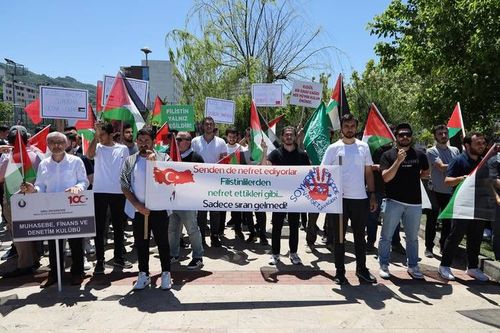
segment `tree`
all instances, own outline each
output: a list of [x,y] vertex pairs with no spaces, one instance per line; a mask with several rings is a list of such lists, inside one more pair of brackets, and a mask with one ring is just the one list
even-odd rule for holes
[[7,103],[3,102],[0,102],[0,122],[3,123],[8,123],[8,124],[12,123],[13,117],[13,108],[12,104]]
[[429,125],[446,122],[456,102],[461,102],[466,128],[490,129],[500,114],[500,68],[497,63],[500,56],[500,5],[498,0],[393,0],[384,13],[375,17],[369,25],[372,34],[384,39],[377,44],[375,50],[381,59],[381,64],[384,69],[401,71],[420,80],[421,89],[416,92],[416,110],[428,127]]
[[[296,78],[303,78],[305,69],[310,69],[319,64],[316,57],[328,47],[316,47],[315,41],[320,32],[318,28],[310,32],[305,23],[293,8],[290,1],[250,0],[217,0],[211,1],[197,0],[188,15],[186,29],[170,31],[166,37],[166,42],[171,48],[171,60],[175,61],[180,71],[179,76],[184,78],[184,101],[195,103],[195,110],[203,110],[205,97],[209,96],[213,97],[233,99],[237,102],[236,124],[247,126],[249,121],[250,97],[250,88],[252,83],[263,82],[290,81]],[[273,109],[266,113],[270,118],[283,111]]]

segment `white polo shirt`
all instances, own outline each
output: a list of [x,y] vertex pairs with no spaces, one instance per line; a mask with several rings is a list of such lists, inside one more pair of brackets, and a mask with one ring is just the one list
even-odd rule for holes
[[225,142],[221,137],[216,136],[208,143],[203,136],[203,135],[196,137],[192,139],[191,144],[192,149],[203,157],[205,163],[217,163],[220,159],[220,154],[227,154],[227,147]]

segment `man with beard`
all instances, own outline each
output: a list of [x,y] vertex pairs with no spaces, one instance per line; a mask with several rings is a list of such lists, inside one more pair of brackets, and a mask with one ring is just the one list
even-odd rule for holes
[[[478,220],[452,219],[450,233],[445,242],[441,264],[438,270],[441,277],[447,280],[454,280],[455,278],[451,271],[450,267],[456,251],[464,236],[467,235],[467,243],[466,247],[468,268],[466,272],[470,276],[479,281],[488,281],[489,279],[478,267],[479,262],[478,257],[480,250],[484,225],[484,221]],[[481,157],[485,150],[486,146],[486,141],[484,135],[476,132],[466,134],[463,140],[465,150],[451,161],[448,167],[446,177],[444,181],[446,185],[455,187],[459,185],[466,177],[482,161]]]
[[[201,155],[205,163],[216,163],[225,156],[227,155],[227,147],[224,140],[215,134],[215,123],[212,117],[209,116],[204,118],[202,122],[203,126],[203,134],[192,139],[191,146],[193,150],[200,155]],[[224,223],[221,219],[219,211],[210,211],[210,219],[211,247],[221,247],[220,234],[221,236],[221,228],[220,223]],[[202,235],[202,240],[204,241],[205,230],[207,222],[207,211],[198,211],[198,222]]]
[[[433,258],[433,250],[436,233],[437,218],[439,214],[447,205],[451,197],[452,192],[452,188],[444,183],[446,175],[448,164],[460,153],[458,148],[448,145],[448,129],[446,125],[438,125],[433,129],[433,133],[436,143],[435,145],[427,150],[427,156],[431,169],[431,180],[432,184],[431,193],[436,200],[437,207],[433,207],[431,213],[427,215],[427,219],[425,229],[425,256],[429,258]],[[443,250],[445,241],[449,233],[451,225],[451,221],[447,220],[442,220],[442,226],[440,240],[439,240],[441,251]]]
[[127,123],[127,124],[124,125],[123,130],[123,144],[128,148],[130,156],[138,152],[138,148],[136,143],[134,142],[133,133],[133,129],[131,125]]
[[[293,265],[299,265],[303,263],[297,253],[299,239],[300,213],[272,212],[272,254],[269,261],[269,265],[276,265],[280,260],[280,250],[282,229],[285,217],[288,215],[288,220],[290,232],[289,241],[290,252],[289,257]],[[281,166],[294,165],[310,165],[309,159],[306,153],[298,148],[296,144],[296,129],[290,125],[282,129],[281,136],[282,145],[267,156],[267,147],[263,143],[264,153],[264,158],[261,164],[283,165]]]
[[[77,194],[86,189],[89,184],[86,174],[84,165],[81,159],[65,152],[68,142],[66,136],[59,132],[52,132],[47,137],[47,144],[48,148],[51,152],[51,156],[46,158],[41,161],[37,171],[37,178],[34,185],[26,182],[20,186],[20,193],[34,193],[39,192],[43,193],[66,192]],[[72,238],[67,240],[70,246],[72,254],[72,261],[71,272],[72,276],[71,285],[79,285],[82,283],[84,270],[83,261],[83,238]],[[61,253],[65,253],[62,251],[63,245],[63,239],[57,240],[49,240],[49,256],[50,268],[48,279],[39,286],[44,289],[57,282],[57,270],[56,247],[58,245]],[[64,255],[60,255],[60,265],[64,271]]]
[[[351,226],[353,231],[356,261],[356,275],[367,283],[375,283],[376,279],[369,271],[366,266],[366,251],[365,230],[369,211],[375,211],[377,206],[372,168],[373,163],[368,145],[355,138],[358,122],[351,113],[341,117],[341,126],[342,138],[328,147],[323,157],[321,165],[337,165],[342,158],[341,168],[342,172],[343,200],[343,221],[340,221],[340,215],[327,214],[327,221],[329,221],[329,231],[333,233],[335,262],[336,270],[335,282],[342,285],[348,283],[345,274],[345,236],[348,220],[351,220]],[[371,197],[367,197],[365,182]],[[340,223],[343,223],[342,234],[340,234]]]
[[425,154],[411,147],[412,141],[412,130],[410,125],[405,122],[396,126],[395,132],[396,136],[396,147],[385,152],[381,157],[380,166],[383,179],[386,184],[386,205],[378,250],[380,267],[379,276],[385,279],[390,278],[389,264],[391,249],[391,241],[397,225],[402,221],[406,237],[407,271],[413,279],[423,279],[424,277],[418,265],[418,233],[422,211],[422,204],[420,178],[428,176],[429,170],[429,165]]
[[[145,206],[146,186],[146,163],[147,159],[154,160],[164,160],[166,155],[159,153],[153,153],[153,145],[154,135],[150,129],[144,128],[138,131],[137,138],[138,152],[128,157],[124,163],[120,176],[120,180],[121,188],[127,200],[125,209],[128,216],[133,218],[133,227],[134,241],[136,245],[139,265],[139,271],[138,278],[133,288],[136,290],[141,290],[147,287],[151,282],[149,267],[149,244],[151,230],[158,248],[162,270],[161,277],[161,289],[166,290],[170,289],[172,284],[170,272],[170,259],[168,233],[169,218],[166,210],[150,210]],[[145,238],[145,217],[148,216],[148,230]]]

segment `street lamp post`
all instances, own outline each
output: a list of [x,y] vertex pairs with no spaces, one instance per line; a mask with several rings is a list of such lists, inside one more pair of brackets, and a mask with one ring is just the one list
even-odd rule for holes
[[148,67],[148,54],[152,52],[148,47],[144,47],[140,49],[142,50],[141,51],[145,54],[146,62],[146,67]]
[[[140,48],[142,49],[140,50],[145,54],[146,66],[146,77],[144,77],[144,71],[143,74],[143,79],[149,81],[149,71],[148,58],[148,54],[153,52],[147,47]],[[149,92],[148,90],[147,103],[146,101],[147,107],[151,108],[149,107],[151,107],[150,103],[151,104],[149,96]]]

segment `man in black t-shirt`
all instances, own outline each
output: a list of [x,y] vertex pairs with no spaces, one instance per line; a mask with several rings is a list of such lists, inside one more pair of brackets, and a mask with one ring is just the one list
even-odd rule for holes
[[[281,137],[282,146],[270,153],[268,157],[264,159],[263,164],[282,165],[310,165],[309,159],[306,153],[298,148],[295,143],[296,135],[296,131],[294,127],[288,126],[282,129]],[[285,217],[287,213],[281,212],[273,212],[272,217],[272,254],[268,264],[275,265],[280,261],[280,251],[281,233]],[[302,264],[301,260],[297,253],[299,237],[299,223],[300,213],[288,213],[288,219],[290,231],[289,243],[290,251],[290,259],[294,265]]]
[[420,178],[429,175],[429,164],[425,154],[412,148],[412,130],[409,124],[403,123],[396,126],[396,147],[384,152],[380,161],[380,169],[384,180],[387,200],[378,251],[380,267],[379,275],[386,279],[390,277],[389,266],[392,236],[397,225],[402,221],[406,237],[407,271],[414,279],[423,279],[424,277],[418,266],[418,233],[422,211],[421,189]]

